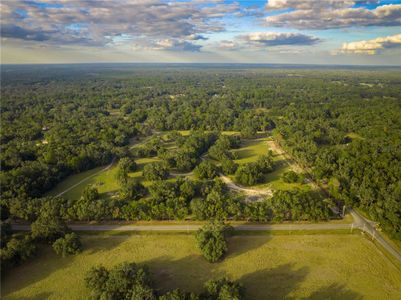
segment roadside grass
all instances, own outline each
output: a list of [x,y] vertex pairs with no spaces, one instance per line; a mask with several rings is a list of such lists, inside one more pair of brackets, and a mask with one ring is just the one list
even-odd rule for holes
[[38,257],[9,271],[2,279],[2,295],[4,300],[23,299],[89,299],[89,292],[84,283],[85,273],[93,266],[101,264],[110,267],[125,261],[147,264],[154,277],[155,285],[163,291],[179,288],[189,291],[200,292],[204,282],[210,279],[225,276],[242,283],[246,289],[248,299],[401,299],[401,273],[376,247],[371,241],[359,234],[301,235],[290,235],[232,236],[228,242],[229,253],[222,262],[211,264],[205,261],[197,248],[194,236],[185,234],[167,234],[169,235],[97,236],[86,236],[82,238],[84,251],[76,256],[61,258],[55,255],[51,248],[47,246],[39,251]]

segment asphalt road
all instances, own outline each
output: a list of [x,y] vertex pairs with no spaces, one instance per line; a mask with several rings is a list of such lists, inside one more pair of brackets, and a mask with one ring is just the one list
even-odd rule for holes
[[353,209],[349,209],[349,211],[354,219],[354,226],[358,228],[367,233],[383,247],[391,254],[400,261],[401,261],[401,253],[386,240],[378,230],[376,230],[374,222],[367,219],[354,210]]
[[[178,232],[187,231],[196,231],[203,225],[182,224],[184,225],[109,225],[105,224],[101,225],[71,224],[67,226],[74,231],[180,231]],[[235,225],[231,226],[236,230],[241,231],[285,231],[308,230],[330,230],[351,229],[352,225],[350,224],[340,224],[320,223],[318,224],[274,224],[270,225],[266,224]],[[30,225],[14,224],[12,226],[13,230],[25,231],[30,230]]]
[[[313,224],[285,224],[263,225],[234,225],[234,230],[245,231],[276,231],[317,230],[355,229],[357,228],[367,233],[391,254],[401,262],[401,253],[387,241],[375,227],[375,223],[362,216],[352,209],[348,209],[354,219],[354,223],[350,224],[335,224],[325,223]],[[73,230],[78,231],[194,231],[199,229],[200,225],[81,225],[72,224],[68,226]],[[229,188],[236,191],[245,193],[248,197],[257,196],[271,196],[272,192],[270,189],[251,189],[242,187],[237,185],[229,178],[220,173],[221,178]],[[96,173],[85,178],[76,184],[68,188],[56,196],[60,196],[94,176],[109,169],[114,164],[115,160],[114,158],[111,163],[103,169]],[[15,230],[30,230],[30,225],[23,225],[15,224],[11,226]],[[193,173],[191,172],[187,174],[173,174],[173,176],[186,175]],[[281,154],[286,155],[286,153],[281,149]]]

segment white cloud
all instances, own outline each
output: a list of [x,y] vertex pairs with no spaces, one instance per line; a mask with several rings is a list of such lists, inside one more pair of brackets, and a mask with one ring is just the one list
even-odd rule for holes
[[401,25],[401,5],[385,5],[379,6],[374,9],[369,9],[365,7],[353,7],[358,2],[365,4],[373,1],[320,1],[314,0],[308,1],[286,0],[278,0],[271,2],[270,0],[265,8],[270,9],[290,9],[276,15],[265,17],[265,26],[287,27],[301,29],[320,29],[341,28],[355,26],[394,26]]
[[[396,35],[384,37],[380,37],[375,39],[359,41],[354,42],[344,43],[341,48],[338,52],[341,53],[365,54],[373,55],[386,49],[394,48],[398,47],[401,48],[401,34]],[[401,56],[401,50],[400,53]]]
[[[235,3],[228,4],[221,0],[204,1],[200,0],[183,2],[179,1],[168,2],[163,0],[79,0],[70,1],[60,0],[35,0],[29,1],[18,0],[14,1],[2,1],[1,8],[1,35],[5,38],[23,40],[55,45],[72,44],[87,46],[100,46],[111,45],[117,41],[141,39],[142,44],[148,38],[152,47],[155,42],[170,39],[174,44],[171,48],[179,48],[179,43],[183,48],[190,49],[191,42],[185,43],[183,41],[192,41],[205,39],[204,35],[225,30],[224,24],[220,19],[226,15],[236,13],[239,9],[239,5]],[[191,49],[199,49],[197,45]]]
[[234,38],[234,40],[224,40],[219,42],[218,48],[224,50],[236,50],[240,49],[257,50],[261,50],[261,49],[279,46],[289,47],[294,46],[309,46],[320,42],[321,40],[319,38],[299,33],[275,32],[253,32],[242,35],[239,35]]

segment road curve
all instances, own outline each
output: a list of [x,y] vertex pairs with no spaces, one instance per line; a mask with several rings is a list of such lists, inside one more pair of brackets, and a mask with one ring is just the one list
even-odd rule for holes
[[401,253],[386,240],[378,230],[376,230],[374,222],[367,219],[351,208],[349,211],[354,219],[354,223],[356,227],[367,233],[373,237],[371,238],[375,240],[383,247],[398,260],[401,261]]

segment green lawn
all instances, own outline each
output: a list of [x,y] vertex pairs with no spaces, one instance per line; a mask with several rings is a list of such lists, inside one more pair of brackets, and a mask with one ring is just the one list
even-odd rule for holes
[[[109,169],[94,176],[83,182],[63,195],[66,199],[76,199],[80,198],[82,194],[85,187],[89,185],[93,185],[97,187],[101,197],[107,198],[113,196],[111,195],[120,188],[116,178],[117,165],[116,164]],[[70,187],[88,176],[95,174],[105,167],[100,167],[95,169],[78,174],[70,176],[59,184],[53,190],[48,193],[50,195],[56,195]],[[138,165],[138,171],[129,174],[130,177],[136,178],[142,182],[145,186],[149,186],[151,183],[147,181],[146,182],[142,176],[143,167],[147,164],[151,162],[158,161],[158,158],[143,158],[135,160]]]
[[[289,190],[297,188],[297,189],[310,190],[312,187],[306,184],[296,183],[286,183],[280,178],[283,174],[291,169],[283,155],[280,155],[274,152],[274,156],[273,157],[275,165],[275,169],[270,173],[266,175],[264,181],[261,183],[254,186],[262,189],[268,187],[277,190]],[[257,160],[259,156],[265,155],[270,150],[268,142],[272,138],[268,137],[263,137],[259,138],[253,139],[243,141],[241,148],[232,150],[232,151],[238,158],[234,161],[240,165],[243,164],[253,162]],[[234,179],[234,176],[230,176],[231,179]]]
[[229,239],[229,253],[223,262],[214,264],[207,263],[201,256],[195,245],[195,238],[191,235],[172,235],[99,236],[91,236],[83,238],[85,251],[77,256],[66,258],[57,257],[49,247],[40,253],[39,257],[21,266],[14,268],[3,278],[2,285],[3,299],[88,299],[88,291],[84,285],[83,279],[86,271],[91,267],[100,263],[110,267],[124,261],[130,261],[148,264],[158,286],[163,290],[178,288],[199,292],[203,283],[209,279],[224,276],[240,281],[247,289],[247,299],[401,299],[401,272],[367,239],[358,234],[351,235],[341,234],[324,235],[268,236],[236,236]]
[[267,137],[264,137],[260,138],[247,140],[243,140],[240,148],[232,150],[232,153],[238,158],[234,161],[240,165],[246,163],[253,162],[257,160],[259,156],[267,154],[269,148],[266,142],[270,139]]

